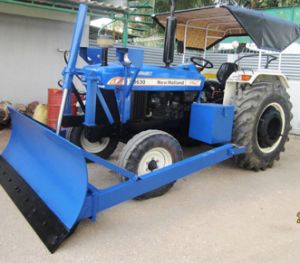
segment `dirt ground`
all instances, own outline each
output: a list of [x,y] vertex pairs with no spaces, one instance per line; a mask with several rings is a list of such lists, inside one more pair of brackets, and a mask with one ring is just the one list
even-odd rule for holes
[[[145,201],[130,201],[110,209],[99,215],[96,223],[86,220],[80,223],[76,231],[54,254],[50,254],[2,188],[0,186],[0,262],[144,262],[264,262],[300,262],[300,224],[296,223],[297,219],[296,215],[300,208],[300,137],[292,136],[286,151],[281,155],[281,159],[273,168],[263,172],[254,172],[242,170],[236,167],[230,160],[180,180],[167,194],[161,197]],[[94,184],[99,185],[116,182],[115,175],[93,164],[89,164],[90,179]],[[9,135],[8,130],[0,131],[0,153],[5,146]],[[187,155],[191,154],[196,149],[188,149]],[[118,151],[112,158],[117,159]]]

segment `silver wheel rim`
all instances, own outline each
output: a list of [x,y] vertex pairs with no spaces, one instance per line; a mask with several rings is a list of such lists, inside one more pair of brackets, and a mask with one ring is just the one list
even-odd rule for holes
[[140,176],[148,173],[152,171],[149,168],[149,164],[151,161],[155,161],[157,166],[156,170],[157,169],[160,169],[172,164],[173,163],[172,158],[172,157],[169,151],[164,148],[160,147],[156,147],[146,152],[143,156],[138,165],[137,174]]
[[97,153],[102,152],[108,145],[110,141],[110,138],[108,137],[104,137],[100,139],[102,140],[95,142],[91,142],[85,137],[84,132],[82,132],[80,137],[80,141],[82,148],[88,152],[96,154],[94,153]]
[[[282,122],[281,135],[283,134],[284,133],[285,125],[285,115],[284,111],[282,107],[279,103],[274,102],[269,104],[265,107],[260,115],[259,120],[260,120],[264,112],[270,107],[274,107],[280,114],[280,115]],[[280,136],[278,139],[272,146],[264,148],[260,147],[259,142],[258,144],[258,140],[256,137],[256,142],[258,147],[262,152],[267,154],[272,152],[277,148],[280,143],[282,139],[282,136]]]

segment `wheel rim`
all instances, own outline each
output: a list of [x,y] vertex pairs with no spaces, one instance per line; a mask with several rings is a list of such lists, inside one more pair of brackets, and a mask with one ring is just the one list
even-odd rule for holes
[[157,169],[160,169],[167,166],[173,164],[172,157],[169,151],[165,149],[160,147],[157,147],[150,150],[144,154],[138,165],[138,175],[142,175],[150,172]]
[[94,142],[90,142],[85,136],[84,132],[81,133],[80,141],[82,148],[88,152],[93,153],[99,153],[103,151],[108,145],[110,141],[110,139],[109,137],[105,137],[101,138],[101,140]]
[[285,114],[283,109],[281,105],[274,102],[267,105],[263,110],[259,118],[259,122],[257,126],[257,144],[260,150],[264,153],[270,153],[274,151],[280,143],[282,139],[282,134],[284,133],[285,125]]

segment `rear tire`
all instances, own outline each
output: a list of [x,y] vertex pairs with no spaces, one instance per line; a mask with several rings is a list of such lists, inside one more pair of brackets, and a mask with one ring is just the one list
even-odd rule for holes
[[[140,176],[141,176],[154,170],[168,166],[183,159],[183,155],[181,147],[177,140],[174,137],[167,133],[159,130],[147,130],[136,135],[126,144],[121,153],[119,159],[119,165],[124,168]],[[160,196],[169,191],[176,182],[172,182],[157,189],[136,197],[135,200],[143,200]],[[126,178],[122,177],[123,182]]]
[[239,89],[234,101],[236,111],[233,132],[233,142],[238,145],[247,147],[246,154],[235,156],[234,160],[239,166],[243,168],[257,171],[266,169],[272,167],[275,160],[279,160],[280,154],[284,149],[285,144],[288,139],[288,134],[291,129],[290,122],[292,118],[291,108],[292,108],[286,88],[282,86],[280,82],[269,83],[256,83],[243,89]]
[[90,153],[95,154],[102,158],[106,159],[110,157],[117,147],[118,143],[118,139],[117,138],[107,137],[103,138],[97,142],[91,142],[85,137],[84,132],[84,127],[72,127],[68,132],[68,136],[67,136],[70,141],[71,142],[80,147],[86,151]]

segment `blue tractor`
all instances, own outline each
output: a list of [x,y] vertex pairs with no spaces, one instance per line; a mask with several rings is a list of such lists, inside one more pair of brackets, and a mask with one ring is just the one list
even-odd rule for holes
[[[207,81],[201,71],[213,67],[213,63],[203,57],[192,57],[191,62],[173,66],[175,36],[184,42],[184,47],[206,48],[230,35],[249,35],[259,47],[281,51],[300,35],[299,26],[258,12],[234,6],[223,6],[175,12],[175,1],[173,0],[170,13],[156,16],[157,21],[166,29],[163,59],[164,66],[143,65],[143,50],[135,48],[116,48],[117,63],[107,62],[107,45],[96,48],[79,48],[88,8],[87,4],[80,4],[68,61],[63,73],[63,95],[56,132],[24,115],[10,108],[13,129],[9,143],[0,157],[0,182],[15,203],[50,251],[54,252],[57,248],[73,231],[81,219],[89,218],[95,221],[97,213],[127,200],[152,198],[166,193],[178,179],[230,158],[234,159],[241,167],[254,170],[261,170],[271,167],[283,149],[290,129],[291,107],[285,85],[286,78],[279,72],[261,68],[258,73],[239,68],[237,63],[223,63],[217,73],[218,81]],[[103,189],[98,189],[88,181],[86,161],[92,161],[120,175],[120,183]],[[210,145],[211,150],[184,159],[181,144],[204,143]],[[74,93],[82,109],[82,114],[74,116],[70,113],[72,92]],[[125,143],[117,164],[106,160],[115,150],[119,142]],[[86,88],[84,102],[72,81],[77,76]],[[76,68],[78,54],[86,61],[87,65],[82,68]],[[259,21],[259,19],[273,23],[262,23],[261,30],[248,21]],[[214,38],[202,38],[210,31],[214,32]],[[200,36],[194,47],[195,33]],[[66,139],[62,136],[67,127]],[[221,25],[214,26],[219,21]]]

